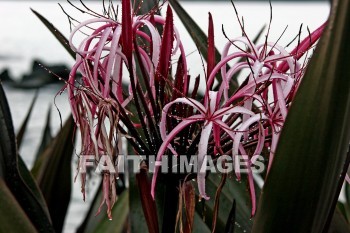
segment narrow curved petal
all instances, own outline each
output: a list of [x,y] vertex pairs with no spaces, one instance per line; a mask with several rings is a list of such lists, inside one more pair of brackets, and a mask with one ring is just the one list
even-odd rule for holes
[[198,163],[199,171],[197,174],[197,178],[198,186],[200,197],[206,199],[204,200],[208,200],[211,198],[207,196],[207,195],[205,191],[205,185],[206,165],[206,157],[209,137],[212,129],[213,123],[211,122],[205,122],[205,125],[202,130],[200,140],[198,146]]
[[[166,150],[169,146],[170,143],[179,132],[189,125],[199,120],[200,115],[196,115],[198,116],[193,116],[186,119],[185,119],[180,123],[171,131],[168,136],[162,140],[164,140],[158,151],[156,160],[159,161],[161,161],[161,159]],[[151,193],[151,194],[154,200],[155,197],[155,188],[157,176],[159,169],[159,165],[158,167],[156,163],[154,174],[152,178]]]

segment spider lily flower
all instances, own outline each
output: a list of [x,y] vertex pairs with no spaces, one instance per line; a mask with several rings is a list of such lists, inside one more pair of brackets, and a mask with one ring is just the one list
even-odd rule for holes
[[[320,37],[325,24],[323,24],[300,43],[289,53],[281,46],[274,42],[270,42],[266,41],[264,44],[256,45],[246,36],[240,37],[229,41],[224,47],[221,61],[215,66],[208,79],[208,87],[212,85],[216,74],[220,71],[223,80],[220,86],[218,95],[223,95],[226,102],[225,107],[239,101],[243,101],[243,106],[249,110],[254,111],[253,106],[254,102],[263,109],[262,113],[267,116],[272,130],[272,137],[270,147],[270,155],[268,169],[270,169],[280,133],[282,127],[287,115],[289,106],[302,78],[305,64],[303,64],[298,61],[313,45]],[[229,83],[232,78],[243,69],[248,69],[249,74],[245,84],[241,85],[238,89],[232,96],[228,97]],[[242,59],[227,70],[227,66],[228,62],[238,58]],[[246,115],[242,118],[242,125],[251,117]],[[231,47],[236,47],[238,51],[229,53]],[[243,44],[246,49],[241,49],[240,44]],[[248,133],[244,133],[245,141],[247,138]]]
[[[289,109],[302,77],[305,64],[298,60],[308,51],[321,35],[324,25],[319,28],[299,44],[292,52],[288,52],[276,43],[266,41],[262,44],[256,46],[244,32],[242,37],[231,40],[226,44],[222,53],[221,61],[215,62],[214,33],[211,16],[209,16],[208,62],[205,94],[202,102],[195,99],[199,82],[196,82],[195,90],[190,97],[185,51],[178,32],[173,23],[173,15],[169,6],[165,18],[151,14],[138,16],[131,12],[129,0],[122,0],[122,23],[107,16],[101,16],[82,22],[73,30],[69,40],[70,46],[78,54],[67,84],[68,94],[73,116],[82,138],[82,154],[93,154],[98,164],[102,155],[107,154],[112,162],[116,161],[118,142],[122,135],[128,134],[127,139],[134,148],[137,153],[150,155],[156,153],[158,162],[164,154],[171,153],[176,156],[181,149],[174,144],[180,137],[185,144],[181,148],[195,148],[198,158],[199,168],[206,167],[206,156],[210,152],[217,156],[226,153],[232,154],[233,158],[238,155],[260,155],[266,147],[270,150],[268,170],[271,166],[278,139]],[[107,215],[111,219],[111,210],[116,199],[115,181],[117,177],[117,172],[102,172],[103,188],[103,196],[98,213],[103,205],[107,205]],[[252,217],[255,213],[256,205],[253,174],[251,169],[252,163],[248,162],[248,172],[247,177],[252,206]],[[233,92],[230,88],[230,81],[242,70],[248,70],[247,79]],[[197,174],[198,189],[201,197],[208,200],[205,188],[205,172],[201,168]],[[180,55],[174,80],[170,78],[172,56]],[[89,31],[84,39],[76,46],[74,37],[79,31]],[[152,180],[151,195],[155,198],[155,189],[159,167],[157,166]],[[212,87],[218,72],[222,78],[216,91]],[[83,196],[85,196],[86,174],[81,174]],[[163,35],[159,34],[156,25],[163,25]],[[231,67],[226,65],[235,59],[241,59]],[[82,74],[82,80],[75,79],[77,72]],[[240,170],[235,170],[237,179],[241,178]],[[127,111],[129,107],[135,107],[136,112]],[[131,83],[128,88],[122,87],[125,82]],[[129,114],[133,114],[133,120],[130,119]],[[78,170],[83,165],[79,162]],[[136,73],[137,67],[141,74]],[[175,120],[169,116],[176,116]]]
[[[206,163],[205,156],[207,155],[209,139],[212,131],[214,135],[220,135],[220,130],[226,133],[234,143],[232,154],[233,158],[238,155],[239,155],[238,150],[240,150],[241,154],[246,155],[244,148],[242,146],[241,139],[243,132],[248,131],[249,127],[257,122],[263,121],[269,119],[262,113],[257,114],[241,106],[220,107],[217,103],[218,92],[209,91],[207,105],[205,106],[196,100],[189,98],[179,98],[171,102],[164,106],[160,126],[160,131],[162,136],[163,142],[157,154],[157,161],[160,161],[163,155],[168,148],[174,155],[178,155],[176,151],[172,146],[171,143],[180,132],[188,126],[199,122],[202,123],[202,129],[200,133],[200,139],[198,145],[198,164],[199,170],[197,174],[198,189],[201,197],[208,201],[209,198],[205,191],[205,178],[206,172],[201,169],[206,168]],[[166,134],[166,122],[169,110],[171,106],[179,103],[186,104],[197,110],[197,113],[187,118],[185,118],[168,134]],[[233,129],[223,121],[224,117],[233,116],[250,116],[249,120]],[[255,193],[253,175],[250,168],[251,164],[247,165],[249,171],[248,176],[249,187],[252,203],[252,215],[254,215],[256,207]],[[264,130],[262,130],[262,136],[259,136],[258,141],[258,145],[255,150],[254,154],[261,154],[265,140]],[[155,186],[159,167],[156,166],[154,175],[152,181],[151,193],[154,199],[155,197]],[[217,137],[214,137],[215,144],[220,144],[221,136]]]
[[[176,28],[172,27],[168,34],[175,39],[165,45],[155,25],[166,26],[168,20],[156,15],[150,14],[136,16],[130,11],[129,1],[123,1],[123,18],[121,23],[111,18],[102,16],[85,21],[76,26],[70,35],[69,42],[72,49],[76,54],[76,61],[71,71],[67,86],[69,99],[73,117],[80,131],[82,140],[81,155],[95,155],[96,164],[100,161],[101,155],[108,155],[111,161],[116,161],[118,140],[121,140],[119,130],[123,130],[124,123],[131,135],[130,139],[135,147],[139,147],[142,141],[134,139],[138,137],[136,127],[137,123],[132,122],[127,116],[128,112],[127,107],[135,98],[136,93],[134,87],[138,85],[139,79],[136,72],[136,65],[141,66],[147,77],[145,85],[149,88],[145,91],[141,91],[141,98],[146,100],[143,106],[150,113],[150,117],[156,112],[149,99],[156,99],[157,74],[162,74],[161,69],[165,65],[161,52],[167,46],[174,55],[178,51],[185,57],[183,46],[179,38],[179,34]],[[108,216],[111,220],[111,210],[116,199],[115,179],[117,178],[117,170],[116,173],[103,172],[103,197],[99,211],[105,202]],[[78,45],[75,44],[75,36],[79,31],[90,31]],[[86,175],[81,173],[82,187],[81,189],[85,200],[85,189]],[[141,126],[146,126],[151,123],[140,116]],[[123,83],[127,81],[131,83],[126,94]],[[145,26],[149,30],[149,35],[140,29]],[[187,65],[185,59],[182,63],[184,69],[187,70]],[[76,73],[81,73],[81,80],[77,80]],[[82,166],[79,161],[78,171]],[[128,26],[129,16],[131,21]],[[186,74],[183,79],[188,79]],[[128,29],[131,24],[131,31]]]
[[[217,101],[217,92],[211,91],[208,93],[209,100],[205,106],[196,100],[189,98],[179,98],[170,102],[164,106],[160,123],[160,130],[163,141],[164,140],[157,154],[157,159],[159,162],[168,147],[174,155],[178,155],[170,143],[177,135],[183,129],[191,124],[199,122],[203,122],[200,140],[198,146],[198,164],[199,168],[203,167],[204,158],[207,152],[209,137],[214,125],[217,126],[216,131],[221,129],[227,133],[233,140],[234,136],[234,131],[225,123],[221,120],[225,115],[232,114],[239,114],[254,115],[254,113],[240,106],[232,107],[227,107],[220,109],[216,103]],[[167,135],[166,132],[166,120],[170,106],[177,103],[182,103],[190,106],[199,113],[184,119]],[[201,197],[207,200],[209,199],[205,191],[205,172],[199,171],[197,174],[198,189]],[[152,196],[155,197],[155,186],[159,167],[155,166],[155,173],[152,180]]]
[[[281,129],[286,118],[293,94],[297,89],[303,74],[305,64],[298,61],[304,53],[308,51],[321,35],[324,25],[323,25],[310,35],[310,43],[308,37],[304,40],[290,53],[276,43],[267,41],[263,44],[255,45],[246,35],[229,41],[224,48],[221,61],[212,68],[208,69],[208,76],[203,103],[191,98],[184,97],[175,99],[164,106],[160,123],[160,131],[163,142],[157,154],[158,162],[168,149],[174,155],[178,154],[171,144],[182,131],[190,125],[201,123],[200,138],[197,151],[199,168],[205,163],[205,156],[208,152],[208,141],[214,140],[214,150],[222,144],[221,140],[225,137],[232,141],[232,156],[241,155],[248,155],[244,142],[248,141],[253,137],[256,141],[256,145],[252,155],[260,155],[266,146],[270,150],[268,170],[271,166]],[[192,115],[187,117],[176,116],[182,120],[172,129],[167,129],[167,119],[169,115],[169,110],[173,104],[186,104],[197,111]],[[230,80],[244,68],[249,72],[247,79],[233,94],[229,96]],[[248,172],[247,176],[252,205],[252,216],[254,216],[256,208],[254,181],[250,163],[248,162]],[[201,197],[207,200],[209,199],[205,191],[205,172],[199,170],[197,174],[198,189]],[[221,72],[222,81],[219,85],[218,91],[211,91],[212,85],[218,72]],[[159,167],[156,167],[152,182],[152,195],[154,199],[156,181]],[[228,62],[241,57],[241,60],[228,69]],[[232,47],[237,47],[238,51],[228,53]],[[241,178],[239,170],[235,170],[237,178]],[[229,119],[240,119],[239,124]],[[266,141],[267,133],[271,138],[270,142]],[[245,49],[240,48],[239,44],[243,44]]]

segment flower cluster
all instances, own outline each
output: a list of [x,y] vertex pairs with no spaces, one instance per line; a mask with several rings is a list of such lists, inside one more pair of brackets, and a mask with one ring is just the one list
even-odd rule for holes
[[[307,59],[300,61],[321,35],[324,25],[299,42],[296,48],[290,52],[276,43],[267,41],[261,44],[253,43],[242,28],[243,36],[228,41],[224,47],[220,61],[215,61],[213,23],[210,15],[209,20],[207,67],[205,81],[205,90],[203,94],[198,93],[199,80],[197,77],[194,88],[189,88],[190,78],[187,73],[186,54],[178,32],[173,24],[172,10],[168,6],[166,19],[151,12],[145,15],[134,15],[131,10],[129,1],[123,0],[121,22],[110,17],[98,15],[93,19],[80,23],[73,31],[70,38],[70,46],[77,54],[76,61],[67,84],[70,104],[75,122],[80,131],[82,140],[82,154],[94,154],[97,163],[101,156],[107,154],[113,162],[117,161],[118,147],[121,137],[125,137],[137,154],[148,155],[156,154],[159,161],[163,155],[197,154],[200,168],[205,162],[205,155],[210,154],[214,156],[227,155],[266,155],[268,171],[271,166],[279,137],[290,106],[304,73]],[[108,215],[111,219],[111,209],[116,199],[115,181],[117,173],[103,172],[103,191],[104,195],[101,205],[106,202]],[[255,212],[256,205],[253,174],[248,163],[248,172],[247,177],[252,206],[252,216]],[[205,190],[205,172],[197,171],[198,187],[200,198],[209,199]],[[74,42],[75,34],[83,29],[90,31],[77,47]],[[152,195],[155,199],[155,189],[159,167],[156,167],[152,182]],[[237,78],[240,73],[247,78],[238,86]],[[83,193],[86,176],[81,174]],[[237,179],[241,179],[240,171],[235,171]],[[82,75],[81,79],[77,79],[77,73]]]

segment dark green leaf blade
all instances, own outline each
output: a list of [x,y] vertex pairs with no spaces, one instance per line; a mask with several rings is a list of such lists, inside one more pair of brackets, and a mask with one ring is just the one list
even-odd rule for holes
[[[239,182],[231,177],[229,177],[226,182],[222,189],[220,197],[220,202],[219,211],[216,229],[220,232],[220,230],[224,231],[227,224],[228,218],[231,212],[234,200],[236,203],[235,222],[240,226],[235,228],[235,232],[250,232],[252,228],[253,222],[250,218],[251,210],[249,205],[250,201],[249,193],[246,188],[246,181],[243,180]],[[208,221],[208,226],[212,227],[210,222],[211,218],[214,208],[214,195],[220,183],[220,176],[217,174],[209,174],[206,181],[206,186],[208,194],[212,197],[210,200],[205,202],[206,218]],[[200,213],[200,209],[196,206],[196,211]],[[257,186],[257,194],[260,190]]]
[[228,233],[233,233],[235,228],[235,217],[236,207],[236,203],[237,202],[233,201],[232,209],[231,210],[226,223],[225,232]]
[[36,11],[32,9],[31,9],[32,11],[40,20],[50,31],[62,45],[73,58],[75,59],[75,55],[74,51],[70,48],[68,40],[65,37],[57,28],[44,17]]
[[38,96],[38,90],[36,91],[30,106],[25,118],[18,132],[16,137],[17,139],[17,147],[20,148],[25,132],[26,131],[29,120],[30,117],[35,103]]
[[[15,136],[10,112],[6,97],[0,82],[0,156],[0,175],[5,181],[8,187],[17,201],[30,219],[37,230],[41,232],[53,232],[50,216],[48,215],[47,208],[42,201],[43,200],[38,199],[38,195],[36,195],[39,191],[32,192],[35,185],[28,186],[25,181],[27,181],[32,178],[24,173],[20,172],[18,166],[18,159]],[[25,180],[22,175],[26,176]]]
[[83,233],[81,232],[87,233],[108,232],[112,232],[119,233],[123,232],[126,221],[127,223],[127,219],[129,212],[129,190],[125,189],[120,195],[114,205],[112,210],[113,220],[109,220],[106,215],[106,214],[101,212],[97,217],[96,214],[100,205],[100,201],[102,198],[102,183],[98,189],[92,202],[90,208],[86,217],[82,225],[78,228],[77,233]]
[[327,223],[329,216],[333,215],[332,211],[333,203],[338,198],[337,187],[341,181],[340,176],[344,166],[350,137],[350,81],[349,64],[350,49],[349,45],[350,35],[348,28],[350,21],[350,5],[348,0],[334,0],[329,23],[313,56],[287,118],[277,149],[274,161],[263,190],[258,210],[253,227],[253,232],[265,233],[284,232],[287,226],[289,232],[327,232]]
[[345,214],[347,222],[350,222],[350,184],[347,182],[345,182],[345,200],[346,202],[344,204]]
[[211,231],[197,212],[195,212],[194,216],[193,233],[210,233]]
[[89,209],[83,221],[79,226],[76,231],[76,233],[92,233],[92,230],[95,229],[98,224],[99,221],[101,221],[100,218],[104,215],[102,214],[95,216],[95,215],[98,210],[102,196],[102,182],[100,182],[99,187],[98,187],[96,192],[89,207]]
[[61,232],[63,228],[63,225],[70,201],[72,181],[71,176],[71,163],[74,147],[74,129],[75,125],[71,116],[70,116],[59,133],[53,140],[53,141],[38,159],[33,168],[33,172],[45,199],[51,216],[54,228],[56,232]]
[[0,217],[1,215],[0,222],[0,232],[24,232],[33,233],[37,232],[35,228],[13,195],[2,178],[0,178]]
[[17,153],[16,146],[16,141],[14,133],[14,128],[12,123],[12,119],[9,108],[5,93],[0,82],[0,133],[1,131],[0,138],[0,176],[6,179],[9,174],[15,172],[15,167],[10,165],[16,165],[16,157]]
[[43,131],[42,134],[41,144],[40,145],[35,158],[37,160],[47,147],[52,141],[53,139],[51,131],[51,106],[50,106],[47,114],[45,126]]
[[129,212],[129,192],[128,190],[124,190],[120,195],[118,199],[113,207],[112,211],[112,215],[115,216],[111,222],[105,215],[102,220],[93,231],[95,233],[103,233],[107,232],[120,233],[125,232],[124,228],[126,223]]
[[346,220],[339,209],[337,207],[334,213],[333,217],[328,233],[349,233],[350,231],[350,227]]
[[46,204],[45,200],[41,192],[37,183],[36,183],[34,178],[28,169],[23,160],[21,156],[18,156],[18,169],[21,176],[24,182],[36,199],[44,209],[46,214],[49,215],[49,211]]

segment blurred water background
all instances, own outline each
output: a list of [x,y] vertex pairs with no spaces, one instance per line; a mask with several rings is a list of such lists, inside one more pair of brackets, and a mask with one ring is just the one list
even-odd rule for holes
[[[64,35],[69,36],[70,28],[67,18],[58,5],[56,1],[47,2],[43,1],[0,1],[0,72],[8,67],[11,76],[18,81],[23,75],[30,72],[33,59],[39,59],[50,65],[62,63],[70,67],[74,61],[70,56],[32,12],[30,8],[39,12],[56,26]],[[288,24],[288,29],[280,41],[280,45],[287,45],[294,36],[298,34],[301,23],[305,26],[304,35],[307,35],[306,25],[312,31],[327,19],[329,8],[329,2],[272,2],[273,10],[273,17],[269,39],[274,42],[281,34]],[[68,116],[70,111],[66,95],[55,96],[63,84],[53,84],[41,88],[29,123],[29,127],[22,146],[20,153],[30,169],[33,163],[33,158],[39,145],[47,111],[51,107],[53,112],[51,121],[54,135],[60,127],[60,120],[58,112],[53,105],[54,99],[62,115],[63,120]],[[216,46],[220,50],[227,41],[223,35],[221,26],[223,25],[228,36],[233,37],[241,36],[241,32],[233,9],[229,1],[209,2],[183,2],[184,7],[201,27],[205,32],[207,27],[208,12],[212,13],[214,21]],[[244,16],[245,28],[247,33],[252,39],[262,26],[269,22],[270,10],[268,1],[236,3],[240,16]],[[35,90],[26,90],[18,89],[5,84],[5,89],[9,102],[16,131],[22,122],[28,109]],[[64,232],[75,232],[75,228],[80,224],[89,205],[83,202],[80,190],[80,185],[78,181],[73,188],[73,200],[70,205],[69,212],[65,225]],[[177,17],[174,22],[180,32],[185,48],[188,53],[189,73],[194,76],[203,73],[201,61],[194,45]],[[89,18],[89,16],[82,14],[65,2],[59,1],[70,15],[80,20]],[[88,1],[86,5],[98,12],[102,12],[102,1]],[[91,185],[91,189],[88,195],[88,202],[93,196],[94,185]],[[62,174],[63,179],[73,179]],[[74,171],[75,164],[71,167]]]

